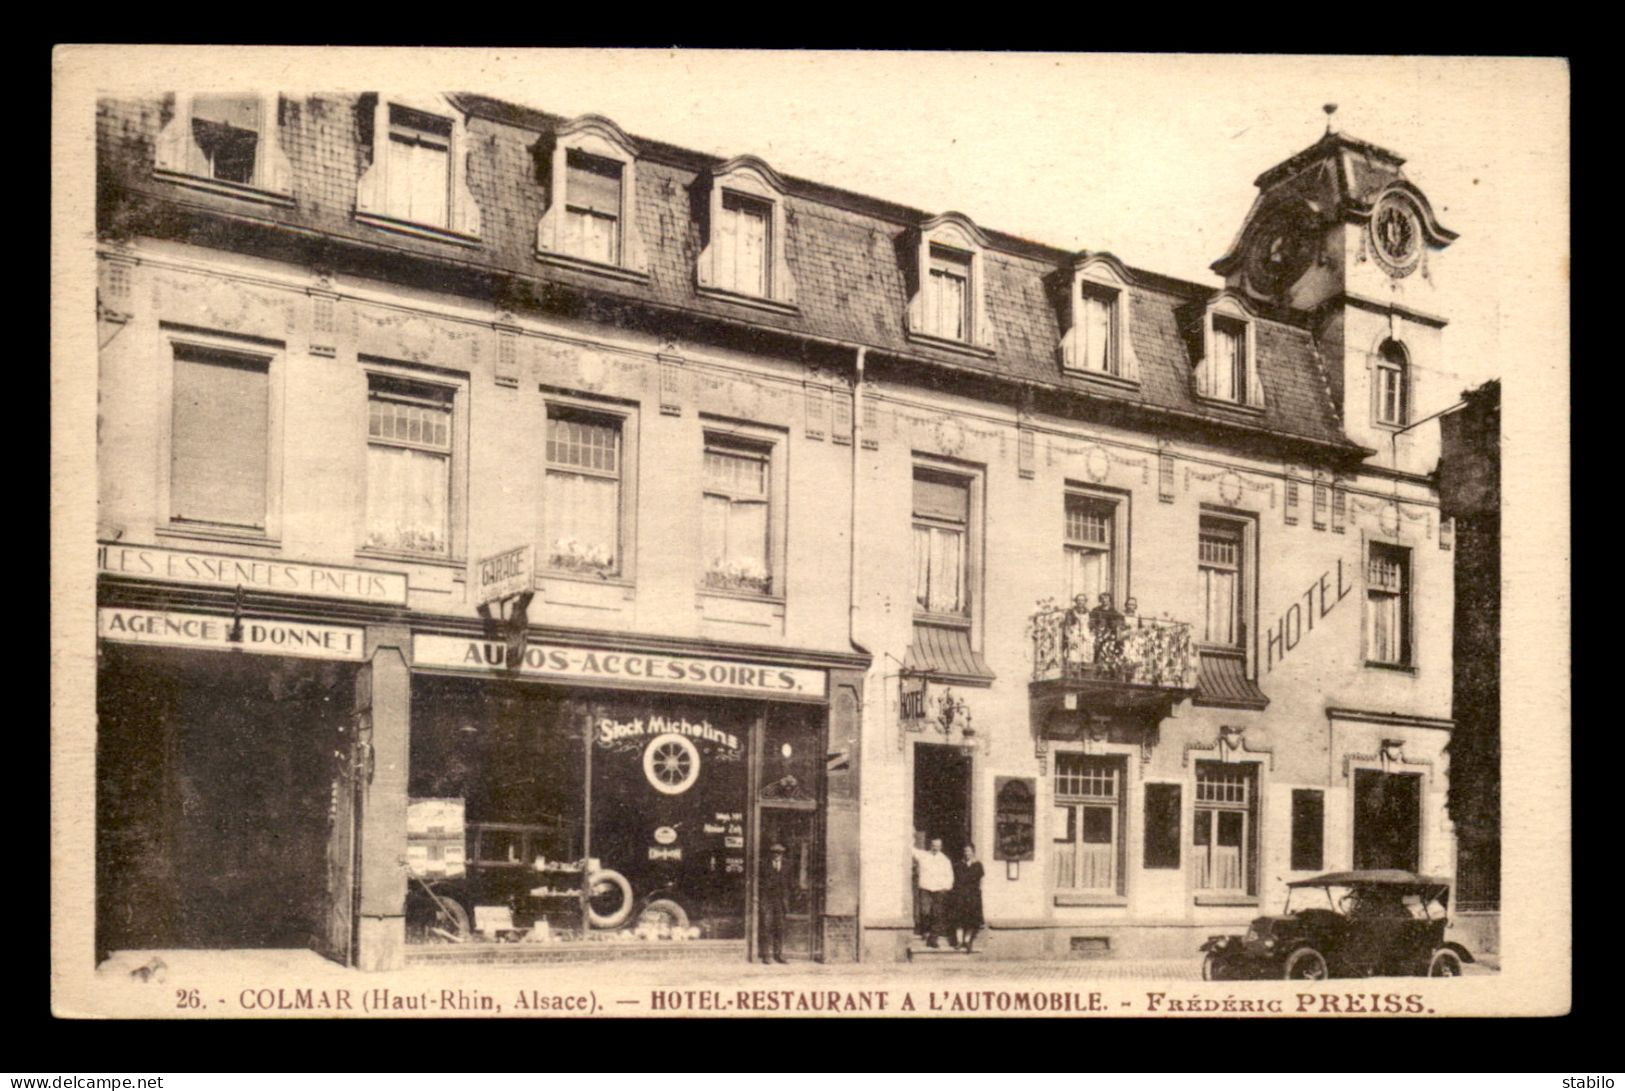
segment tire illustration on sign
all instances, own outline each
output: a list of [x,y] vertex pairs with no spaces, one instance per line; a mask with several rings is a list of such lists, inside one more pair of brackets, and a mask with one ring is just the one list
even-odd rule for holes
[[663,794],[676,795],[687,791],[697,780],[700,769],[700,756],[698,750],[688,738],[678,734],[666,733],[657,736],[650,741],[643,755],[643,769],[650,784]]

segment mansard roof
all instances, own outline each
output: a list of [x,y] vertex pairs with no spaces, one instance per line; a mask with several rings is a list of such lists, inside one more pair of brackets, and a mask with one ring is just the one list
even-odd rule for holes
[[697,293],[694,263],[703,243],[704,202],[695,196],[725,159],[628,134],[638,159],[636,202],[650,269],[646,279],[609,278],[536,261],[536,225],[545,208],[545,149],[569,119],[471,93],[449,96],[469,116],[467,185],[482,213],[477,247],[383,234],[354,220],[355,178],[370,156],[358,94],[316,94],[283,98],[280,135],[295,177],[292,207],[266,207],[192,190],[182,194],[151,177],[152,146],[162,107],[158,100],[105,100],[99,109],[100,229],[178,233],[175,206],[185,204],[189,216],[263,223],[293,234],[456,264],[477,281],[479,270],[619,302],[866,347],[882,357],[1116,403],[1126,409],[1264,431],[1351,453],[1359,450],[1343,435],[1306,315],[1288,311],[1260,312],[1255,347],[1266,396],[1262,417],[1197,401],[1191,376],[1202,349],[1191,320],[1220,289],[1124,265],[1139,388],[1109,386],[1062,372],[1059,364],[1062,312],[1074,262],[1089,257],[983,227],[986,313],[995,352],[984,357],[912,341],[906,336],[911,246],[931,213],[808,180],[784,176],[787,224],[786,255],[797,286],[796,306],[781,313]]

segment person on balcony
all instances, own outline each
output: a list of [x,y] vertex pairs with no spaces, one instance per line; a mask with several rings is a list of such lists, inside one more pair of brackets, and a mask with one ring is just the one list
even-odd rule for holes
[[1099,594],[1097,607],[1089,612],[1089,629],[1094,642],[1094,661],[1096,665],[1114,673],[1120,668],[1122,660],[1122,643],[1125,618],[1113,607],[1113,596],[1109,591]]

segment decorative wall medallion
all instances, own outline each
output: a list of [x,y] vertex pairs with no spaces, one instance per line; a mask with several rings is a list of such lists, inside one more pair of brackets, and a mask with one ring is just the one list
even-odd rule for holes
[[936,442],[941,453],[951,456],[956,456],[961,452],[966,441],[966,435],[963,426],[952,417],[944,417],[939,420],[935,430]]
[[229,329],[241,329],[247,314],[249,302],[246,295],[239,286],[222,280],[210,280],[203,293],[203,309],[213,325]]
[[419,316],[411,316],[401,322],[397,331],[397,343],[402,356],[415,362],[425,362],[432,354],[435,338],[435,329],[431,323]]
[[601,354],[588,352],[580,354],[576,362],[576,367],[581,385],[588,390],[597,391],[602,388],[607,371],[606,363]]
[[1400,530],[1400,517],[1398,504],[1393,503],[1383,505],[1379,513],[1379,527],[1383,533],[1391,537],[1398,537]]
[[1406,199],[1396,194],[1391,194],[1381,199],[1370,220],[1369,229],[1374,254],[1379,265],[1392,277],[1401,278],[1409,275],[1420,263],[1423,246],[1420,219],[1413,205]]
[[747,419],[759,419],[761,415],[763,387],[753,379],[743,376],[738,376],[729,384],[732,404],[736,414]]
[[1218,487],[1221,500],[1225,503],[1232,506],[1238,504],[1242,495],[1243,483],[1241,477],[1233,471],[1224,471],[1218,482]]
[[1096,484],[1103,483],[1109,474],[1111,467],[1111,456],[1105,448],[1097,444],[1090,447],[1086,452],[1084,465],[1085,471],[1090,480]]

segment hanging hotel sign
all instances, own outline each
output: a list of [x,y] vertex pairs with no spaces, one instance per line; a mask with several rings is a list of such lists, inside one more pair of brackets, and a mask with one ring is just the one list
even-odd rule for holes
[[[694,690],[723,691],[760,697],[822,698],[826,696],[826,672],[820,670],[657,653],[631,652],[601,648],[532,643],[527,646],[518,673],[524,676],[613,685],[636,684],[667,690]],[[474,638],[418,633],[413,638],[413,666],[485,672],[504,670],[508,653],[505,642]]]
[[362,628],[189,613],[102,607],[98,612],[98,637],[123,642],[220,650],[237,650],[261,654],[360,661],[364,658],[365,632]]
[[146,546],[98,545],[98,569],[105,574],[226,588],[242,588],[294,595],[338,598],[397,605],[406,605],[407,581],[404,573],[282,561],[274,559],[193,552]]
[[531,546],[524,545],[478,560],[474,569],[477,605],[483,605],[532,590]]

